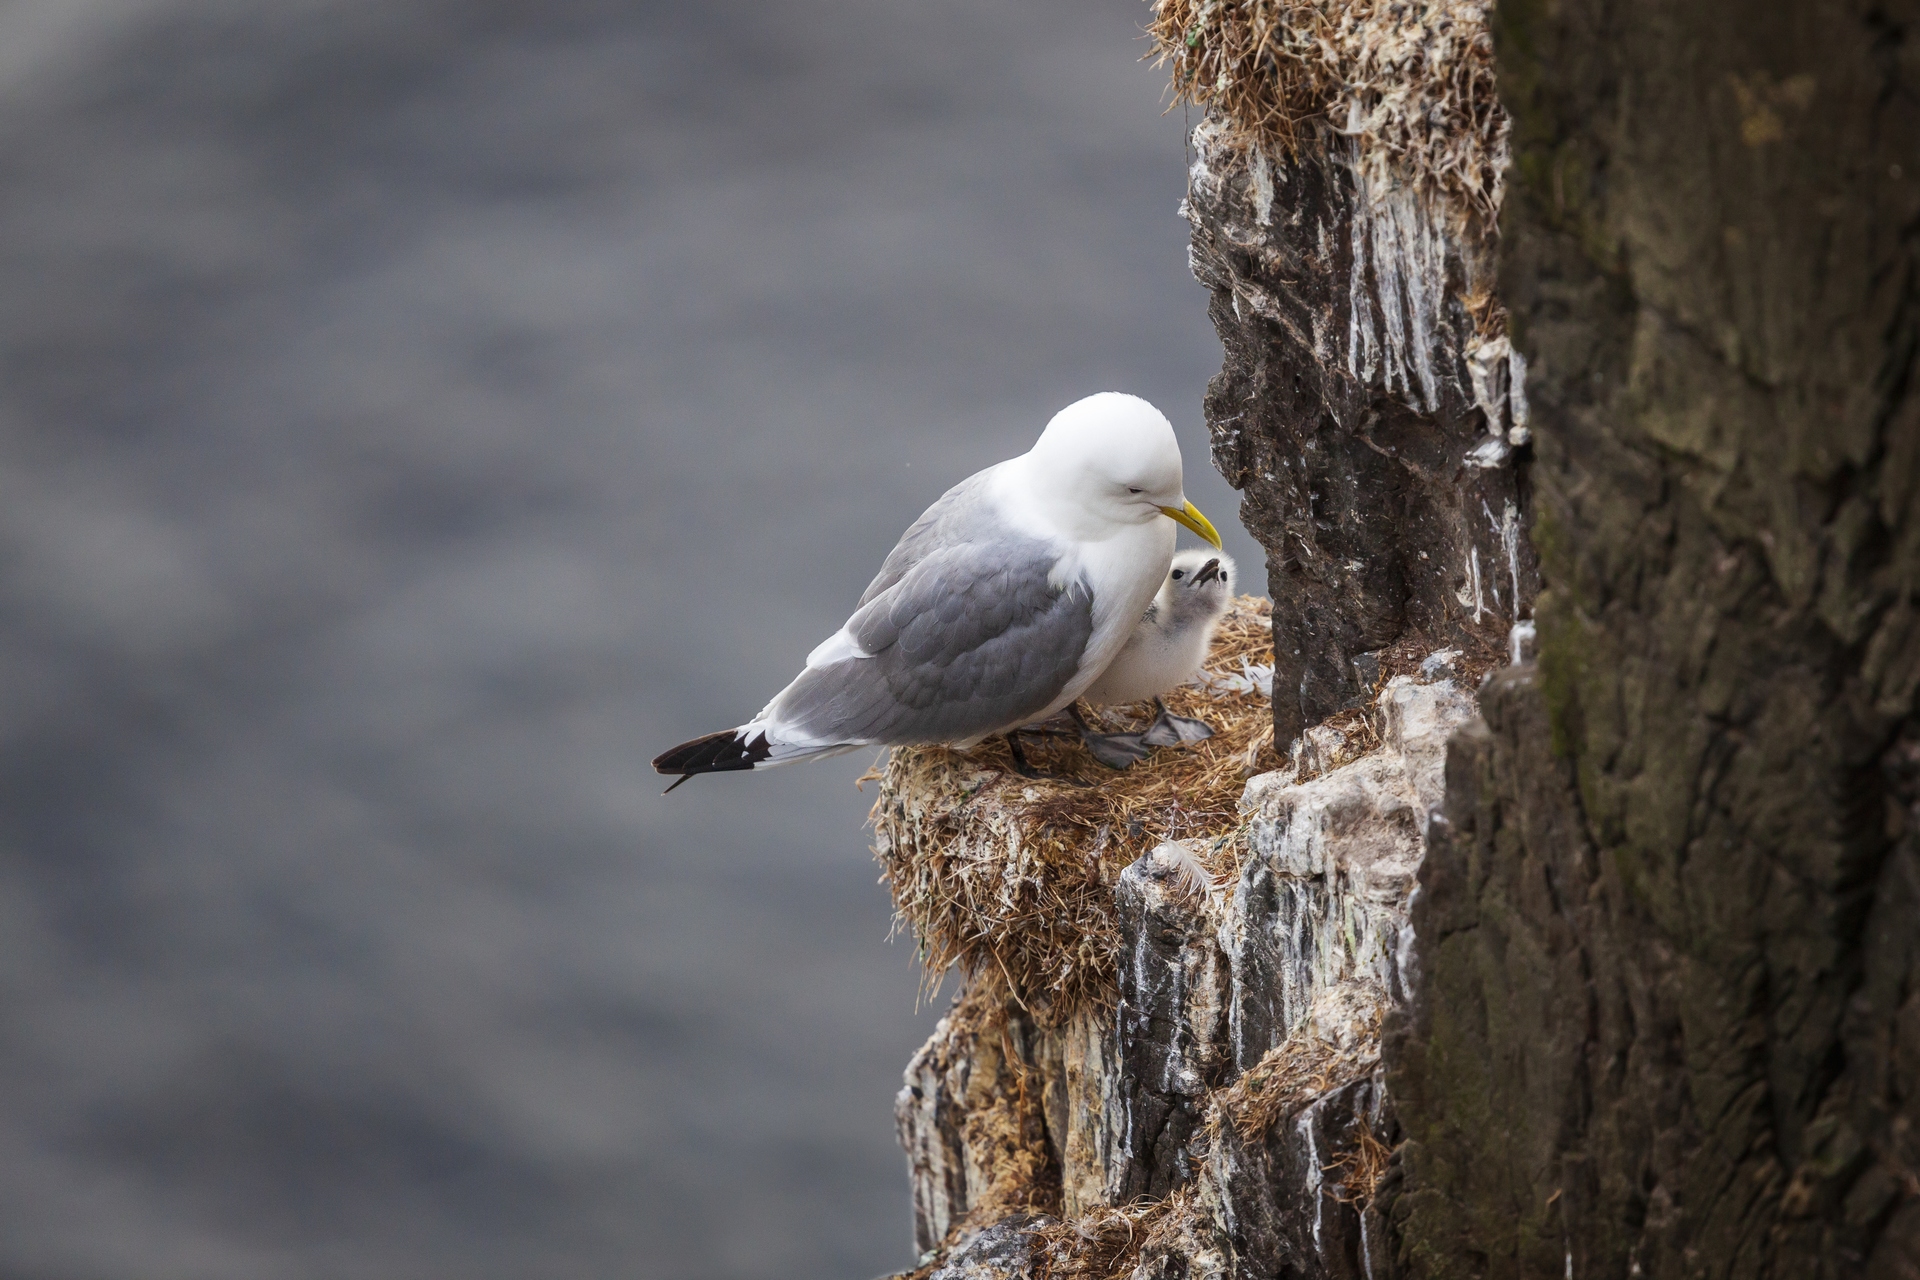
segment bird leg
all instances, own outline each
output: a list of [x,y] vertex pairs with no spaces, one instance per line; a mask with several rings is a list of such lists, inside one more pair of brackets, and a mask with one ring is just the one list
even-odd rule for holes
[[1058,714],[1044,721],[1023,725],[1017,732],[1053,737],[1079,737],[1080,730],[1070,717],[1064,714]]
[[1019,739],[1019,730],[1008,731],[1005,735],[1014,770],[1018,775],[1031,779],[1040,779],[1042,775],[1029,763]]
[[1083,787],[1092,785],[1076,778],[1035,768],[1028,760],[1018,737],[1024,729],[1014,729],[1004,735],[1011,755],[1014,771],[1021,776],[1033,780],[1047,781]]
[[1069,706],[1069,712],[1078,728],[1083,742],[1096,761],[1111,769],[1123,770],[1144,759],[1150,754],[1139,733],[1096,733],[1076,703]]
[[1139,737],[1142,742],[1151,746],[1170,746],[1205,740],[1213,735],[1211,728],[1200,720],[1171,714],[1161,697],[1155,697],[1154,702],[1158,714],[1153,722]]

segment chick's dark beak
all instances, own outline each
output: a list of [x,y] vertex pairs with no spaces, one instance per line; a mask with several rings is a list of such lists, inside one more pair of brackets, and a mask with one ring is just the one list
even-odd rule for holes
[[1196,572],[1191,581],[1191,585],[1199,585],[1222,576],[1220,572],[1220,562],[1217,557],[1206,562],[1201,569]]

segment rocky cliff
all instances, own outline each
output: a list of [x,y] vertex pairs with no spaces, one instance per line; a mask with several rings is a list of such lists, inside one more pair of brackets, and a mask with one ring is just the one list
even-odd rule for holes
[[[1446,740],[1474,715],[1458,653],[1441,652],[1421,670],[1384,679],[1344,734],[1319,734],[1318,753],[1244,777],[1263,761],[1266,673],[1241,662],[1269,625],[1263,602],[1243,601],[1225,631],[1205,686],[1180,694],[1176,709],[1219,725],[1216,740],[1162,754],[1117,778],[1063,750],[1055,761],[1074,781],[1027,782],[980,752],[961,773],[951,752],[896,752],[875,807],[881,860],[929,950],[976,947],[956,1002],[908,1069],[897,1115],[910,1162],[923,1276],[1367,1276],[1384,1236],[1373,1204],[1398,1130],[1381,1080],[1380,1033],[1386,1012],[1403,1000],[1413,949],[1407,914],[1429,813],[1442,796]],[[1041,953],[1049,928],[1060,950]]]
[[1091,788],[1017,783],[990,758],[896,752],[875,814],[882,865],[933,967],[966,975],[955,1007],[909,1069],[898,1116],[911,1161],[923,1277],[1920,1276],[1920,378],[1920,57],[1912,6],[1512,0],[1497,17],[1475,0],[1157,0],[1152,30],[1181,97],[1205,107],[1187,181],[1193,264],[1226,352],[1205,404],[1215,464],[1243,493],[1242,519],[1267,550],[1271,606],[1246,604],[1184,711],[1221,720],[1220,737]]
[[[1433,811],[1443,797],[1447,739],[1476,716],[1473,691],[1492,666],[1527,655],[1538,575],[1527,533],[1531,439],[1524,373],[1491,282],[1508,129],[1492,89],[1485,9],[1475,4],[1349,6],[1312,42],[1285,42],[1287,7],[1166,4],[1156,7],[1156,30],[1181,90],[1210,108],[1194,135],[1185,211],[1194,228],[1191,260],[1227,354],[1205,402],[1215,464],[1244,495],[1242,519],[1267,548],[1272,604],[1242,605],[1188,711],[1227,725],[1215,740],[1081,791],[1032,785],[942,752],[896,752],[875,811],[879,853],[902,912],[936,969],[958,963],[967,979],[952,1010],[909,1069],[899,1110],[926,1276],[1383,1276],[1394,1266],[1389,1220],[1401,1127],[1387,1087],[1381,1040],[1416,981],[1419,950],[1408,919]],[[1266,95],[1239,71],[1265,56],[1294,78]],[[1410,133],[1397,113],[1423,111],[1436,127]]]
[[1564,2],[1501,6],[1498,75],[1514,121],[1499,287],[1528,360],[1541,573],[1539,671],[1507,677],[1483,695],[1486,726],[1457,741],[1442,838],[1430,841],[1414,923],[1423,939],[1416,1015],[1388,1050],[1390,1086],[1407,1133],[1399,1218],[1412,1274],[1440,1276],[1920,1276],[1920,865],[1915,852],[1916,583],[1920,581],[1920,44],[1913,4]]

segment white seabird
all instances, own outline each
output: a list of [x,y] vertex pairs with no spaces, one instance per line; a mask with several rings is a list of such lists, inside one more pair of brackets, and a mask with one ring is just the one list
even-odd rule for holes
[[1211,738],[1212,730],[1200,720],[1170,714],[1161,695],[1193,679],[1205,662],[1217,625],[1231,605],[1237,569],[1233,560],[1222,552],[1184,551],[1174,555],[1164,584],[1117,656],[1082,695],[1092,705],[1111,705],[1153,700],[1158,714],[1152,725],[1140,734],[1081,734],[1098,759],[1117,768],[1145,756],[1147,748]]
[[810,653],[802,672],[748,723],[681,744],[653,760],[657,772],[680,776],[768,767],[872,746],[947,743],[964,748],[1067,708],[1096,680],[1124,646],[1168,573],[1178,522],[1219,548],[1219,534],[1184,495],[1181,455],[1171,425],[1152,405],[1134,396],[1108,392],[1077,401],[1054,416],[1029,452],[975,474],[947,491],[902,535],[845,625]]

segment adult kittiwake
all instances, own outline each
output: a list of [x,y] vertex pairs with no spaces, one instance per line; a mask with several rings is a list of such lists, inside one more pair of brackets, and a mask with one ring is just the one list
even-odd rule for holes
[[1195,678],[1206,659],[1217,625],[1232,604],[1236,565],[1224,552],[1183,551],[1174,556],[1162,587],[1117,656],[1084,692],[1085,701],[1098,706],[1153,700],[1158,714],[1153,724],[1140,734],[1083,734],[1097,757],[1117,768],[1145,756],[1148,746],[1165,746],[1211,738],[1212,730],[1201,720],[1170,714],[1161,695]]
[[[1184,497],[1181,455],[1171,425],[1150,403],[1129,394],[1101,393],[1076,402],[1054,415],[1030,451],[975,474],[947,491],[901,537],[843,627],[809,653],[803,671],[747,724],[685,742],[653,760],[657,772],[679,776],[769,767],[872,746],[945,743],[963,748],[1051,715],[1074,702],[1120,653],[1168,572],[1179,523],[1220,547],[1215,527]],[[1018,742],[1010,737],[1017,764],[1025,767]]]

